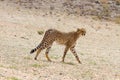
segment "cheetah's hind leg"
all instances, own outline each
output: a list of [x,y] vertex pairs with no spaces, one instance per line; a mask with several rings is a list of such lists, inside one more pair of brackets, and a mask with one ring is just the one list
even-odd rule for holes
[[36,55],[34,59],[37,60],[37,58],[41,51],[41,49],[38,49]]
[[65,58],[67,51],[68,53],[69,48],[67,45],[64,51],[63,58],[62,56],[62,61],[63,63]]
[[50,48],[51,50],[51,46],[47,48],[45,53],[47,60],[51,62],[51,60],[48,55],[49,53]]

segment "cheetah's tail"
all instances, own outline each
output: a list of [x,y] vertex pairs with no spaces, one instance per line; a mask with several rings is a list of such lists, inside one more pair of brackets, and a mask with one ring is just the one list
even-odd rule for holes
[[30,51],[30,54],[34,53],[38,48],[39,50],[40,45],[38,45],[38,46]]
[[34,53],[37,49],[35,48],[31,50],[30,53],[30,54]]

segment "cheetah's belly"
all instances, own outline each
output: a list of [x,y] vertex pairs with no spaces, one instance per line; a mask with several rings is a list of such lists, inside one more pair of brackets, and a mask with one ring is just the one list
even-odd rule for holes
[[59,44],[65,44],[67,41],[63,39],[58,39],[55,41]]

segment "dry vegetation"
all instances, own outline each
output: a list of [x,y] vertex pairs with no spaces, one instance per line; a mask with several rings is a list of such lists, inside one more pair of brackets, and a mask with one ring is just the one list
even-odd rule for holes
[[107,19],[107,20],[110,19],[116,18],[120,16],[120,0],[46,0],[48,1],[42,0],[0,0],[3,2],[7,2],[9,6],[10,5],[15,5],[19,10],[19,6],[20,6],[27,9],[34,9],[38,10],[47,11],[49,10],[49,12],[44,15],[51,14],[57,15],[56,14],[56,13],[65,12],[69,15],[73,14],[71,15],[82,16],[90,15],[94,16],[98,16],[98,18]]
[[[93,17],[87,16],[83,16],[75,15],[76,13],[72,13],[68,10],[72,8],[67,3],[69,2],[67,2],[63,4],[68,6],[64,9],[68,11],[62,11],[59,9],[60,5],[58,5],[57,2],[55,4],[54,1],[62,2],[63,0],[51,0],[53,4],[54,2],[55,10],[54,12],[52,6],[49,10],[50,0],[39,0],[40,1],[44,1],[43,5],[39,7],[39,6],[35,8],[28,8],[30,4],[26,3],[19,5],[15,2],[24,1],[26,1],[24,0],[15,0],[12,3],[13,0],[1,0],[0,3],[0,80],[120,80],[120,24],[115,24],[113,21],[120,23],[120,18],[115,18],[109,22],[104,20],[98,19],[99,16],[95,15],[91,16]],[[29,53],[31,49],[37,46],[42,39],[43,35],[46,29],[53,28],[60,30],[61,31],[67,31],[65,32],[76,30],[79,26],[79,28],[83,27],[86,28],[87,32],[86,36],[79,39],[76,48],[76,50],[82,62],[82,64],[78,64],[71,52],[68,52],[64,63],[61,62],[63,53],[64,47],[54,43],[49,55],[52,60],[52,62],[48,62],[45,57],[44,51],[40,53],[38,60],[36,61],[33,59],[35,55],[36,54],[30,55]],[[108,6],[104,5],[105,12],[101,12],[102,14],[109,15]],[[103,2],[101,3],[107,3],[103,1],[110,1],[108,0],[102,0]],[[94,1],[96,0],[89,0],[88,3]],[[114,0],[117,1],[117,5],[119,5],[119,0]],[[77,10],[77,14],[80,12],[78,7]],[[66,1],[70,1],[69,3],[74,0],[65,0]],[[27,1],[33,1],[35,0],[25,0]],[[48,5],[44,6],[47,2]],[[80,0],[75,0],[78,1]],[[72,3],[71,6],[73,5]]]

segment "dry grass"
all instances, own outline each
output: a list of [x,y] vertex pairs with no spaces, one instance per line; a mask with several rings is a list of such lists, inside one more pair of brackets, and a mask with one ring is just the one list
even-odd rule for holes
[[104,4],[108,3],[109,0],[100,0],[100,2],[102,2]]
[[40,68],[48,66],[46,65],[48,64],[43,64],[33,63],[35,64],[31,64],[30,66],[36,68]]
[[113,21],[118,24],[120,24],[120,16],[118,17],[116,17]]
[[40,35],[44,34],[44,31],[40,31],[40,30],[36,32]]
[[117,5],[120,5],[120,0],[115,0]]
[[29,56],[25,56],[24,59],[28,60],[32,60],[33,59]]
[[16,69],[17,71],[17,66],[13,65],[9,66],[8,68],[12,69]]
[[7,80],[21,80],[16,77],[8,77]]

